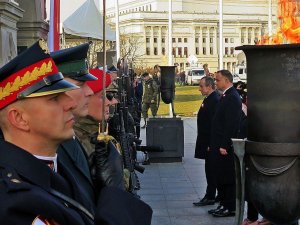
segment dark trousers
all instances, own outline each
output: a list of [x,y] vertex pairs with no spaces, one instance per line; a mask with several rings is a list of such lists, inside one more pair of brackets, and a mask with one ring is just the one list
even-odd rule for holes
[[207,152],[207,155],[205,161],[205,171],[207,183],[206,194],[205,196],[209,199],[215,199],[217,185],[216,184],[216,176],[214,167],[215,165],[215,160],[213,155],[211,152]]
[[235,211],[235,202],[236,194],[235,187],[235,183],[231,184],[218,184],[218,194],[220,197],[220,205],[224,206],[226,208],[231,211]]

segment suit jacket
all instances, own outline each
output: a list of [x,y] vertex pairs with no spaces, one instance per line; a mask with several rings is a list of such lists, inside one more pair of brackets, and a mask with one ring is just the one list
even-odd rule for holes
[[[242,113],[242,106],[241,99],[238,93],[234,87],[230,87],[221,98],[218,104],[214,117],[212,121],[211,134],[211,151],[215,154],[217,161],[216,165],[217,169],[217,179],[219,183],[234,183],[235,177],[233,150],[231,138],[237,137],[239,126],[240,121]],[[228,155],[224,156],[220,154],[219,149],[224,148],[228,151]]]
[[201,105],[197,115],[197,137],[195,151],[195,158],[204,159],[206,158],[207,154],[207,149],[209,145],[210,141],[211,129],[211,125],[213,117],[214,116],[217,104],[220,98],[219,94],[215,91],[208,96],[204,99]]
[[85,207],[86,205],[86,200],[78,183],[74,178],[68,169],[59,163],[58,166],[58,173],[53,172],[47,165],[24,150],[14,145],[3,140],[0,141],[0,224],[7,225],[31,225],[35,218],[39,216],[54,220],[60,225],[101,225],[128,225],[151,224],[152,210],[148,205],[126,192],[116,188],[103,188],[98,199],[98,205],[95,212],[95,222],[91,220],[80,210],[71,206],[67,201],[63,200],[52,193],[52,189],[71,198]]
[[77,181],[84,190],[84,194],[86,198],[89,202],[88,207],[90,210],[95,208],[96,204],[96,198],[92,181],[89,168],[88,161],[88,157],[83,147],[76,137],[62,143],[59,147],[57,152],[58,158],[62,163],[73,175]]

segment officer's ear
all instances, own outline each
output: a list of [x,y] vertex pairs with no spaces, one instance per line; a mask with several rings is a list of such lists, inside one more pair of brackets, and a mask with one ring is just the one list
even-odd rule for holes
[[29,124],[27,119],[27,115],[21,106],[17,103],[13,103],[11,107],[10,105],[9,107],[6,111],[7,121],[8,119],[9,126],[13,126],[15,128],[25,131],[29,131]]

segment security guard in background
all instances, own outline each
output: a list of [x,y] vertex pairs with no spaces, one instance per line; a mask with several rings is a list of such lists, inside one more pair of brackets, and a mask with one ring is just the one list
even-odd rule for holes
[[[65,80],[50,57],[45,43],[42,39],[0,69],[0,127],[3,132],[4,139],[0,139],[1,150],[0,155],[0,224],[17,224],[28,225],[32,224],[71,225],[114,224],[151,224],[151,209],[146,205],[129,194],[116,188],[103,188],[99,194],[95,216],[81,204],[84,197],[82,189],[72,173],[60,161],[56,154],[56,150],[61,142],[71,138],[74,134],[73,128],[74,118],[72,111],[77,106],[75,101],[64,92],[78,88],[78,87]],[[127,208],[127,204],[133,205],[132,210]],[[143,220],[139,217],[143,213]]]
[[157,103],[158,87],[156,83],[150,76],[149,73],[146,72],[142,74],[143,80],[144,78],[143,88],[142,107],[142,113],[144,120],[144,126],[140,127],[144,129],[147,125],[148,111],[150,107],[153,117],[156,117],[157,109]]

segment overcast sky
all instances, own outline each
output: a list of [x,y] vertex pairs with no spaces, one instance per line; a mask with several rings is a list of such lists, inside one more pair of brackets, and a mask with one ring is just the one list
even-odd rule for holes
[[[87,0],[60,0],[61,16],[60,15],[61,21],[61,23],[82,5]],[[46,0],[47,6],[47,16],[49,20],[50,14],[50,0]],[[114,0],[106,0],[106,7],[110,7],[114,4]],[[101,0],[94,0],[97,6],[102,8],[103,1]],[[120,0],[119,1],[120,3]]]

